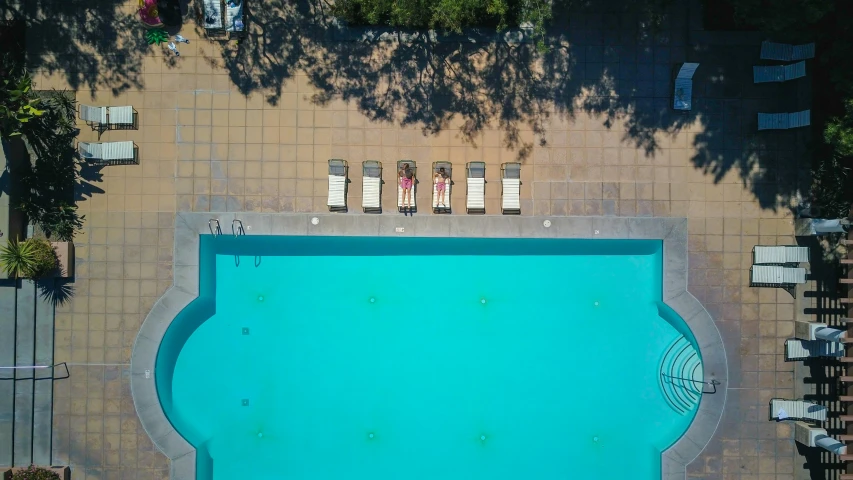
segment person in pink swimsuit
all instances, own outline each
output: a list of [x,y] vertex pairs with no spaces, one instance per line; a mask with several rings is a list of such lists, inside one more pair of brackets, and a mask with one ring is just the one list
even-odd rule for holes
[[446,185],[449,178],[444,167],[440,167],[439,171],[434,174],[434,180],[436,191],[436,205],[446,207],[445,200]]
[[402,192],[401,206],[405,208],[406,206],[411,209],[412,189],[415,182],[415,173],[410,167],[408,163],[404,163],[398,173],[398,175]]

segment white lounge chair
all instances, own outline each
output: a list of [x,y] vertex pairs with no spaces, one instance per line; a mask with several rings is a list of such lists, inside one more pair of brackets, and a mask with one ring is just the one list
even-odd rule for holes
[[381,201],[382,167],[380,161],[364,161],[362,170],[363,176],[362,188],[363,198],[362,206],[365,213],[381,213]]
[[806,282],[806,270],[803,268],[795,268],[779,266],[757,265],[751,266],[751,284],[755,286],[784,286],[789,285],[802,284]]
[[771,420],[781,420],[804,421],[821,422],[826,421],[827,415],[827,407],[802,400],[788,400],[775,398],[770,400],[770,410],[769,415]]
[[123,141],[119,142],[106,142],[100,143],[78,142],[78,152],[81,158],[90,162],[97,164],[124,164],[131,163],[138,164],[138,149],[133,141]]
[[755,246],[753,251],[754,255],[754,259],[753,263],[757,265],[764,264],[776,264],[780,265],[787,264],[795,264],[809,261],[809,250],[807,247],[793,246]]
[[[400,183],[399,172],[404,164],[408,164],[413,172],[414,173],[413,184],[411,190],[411,197],[410,201],[411,205],[406,205],[407,209],[412,212],[416,212],[417,210],[416,200],[417,182],[417,171],[416,162],[409,160],[401,160],[397,162],[397,172],[395,172],[395,176],[397,179],[397,203],[398,211],[404,212],[403,194],[403,190]],[[429,182],[433,182],[431,178]]]
[[89,125],[94,127],[107,124],[107,107],[98,107],[79,104],[79,117]]
[[485,213],[485,162],[469,162],[466,167],[467,176],[466,213]]
[[682,110],[687,111],[692,109],[692,79],[700,63],[684,63],[679,70],[674,82],[673,108],[676,110]]
[[235,6],[230,6],[230,2],[227,0],[225,2],[225,19],[224,30],[230,32],[243,32],[245,28],[243,16],[243,0],[234,0]]
[[791,361],[804,360],[810,358],[825,357],[838,358],[844,356],[844,345],[839,342],[819,340],[804,340],[794,338],[785,340],[785,361]]
[[452,164],[449,162],[442,161],[438,162],[433,162],[432,175],[438,173],[440,168],[444,168],[448,176],[445,180],[445,187],[444,200],[443,204],[438,204],[438,191],[436,181],[432,178],[429,180],[433,183],[432,192],[432,203],[433,213],[451,213],[452,209],[451,200],[452,174]]
[[339,159],[332,159],[328,161],[329,166],[328,177],[328,199],[327,204],[330,211],[347,211],[346,195],[347,189],[347,175],[348,167],[346,161]]
[[132,106],[106,107],[97,107],[80,104],[79,109],[79,115],[81,119],[94,128],[105,129],[122,129],[135,128],[137,124],[136,119],[136,113]]
[[222,0],[203,0],[202,4],[203,26],[205,29],[214,30],[223,28],[223,19]]
[[758,113],[758,130],[787,129],[802,127],[810,125],[810,110],[805,110],[799,112],[770,114],[766,113]]
[[516,162],[514,163],[504,163],[501,168],[502,174],[502,214],[520,214],[520,174],[521,164]]
[[810,59],[815,57],[815,43],[797,45],[786,44],[763,41],[761,47],[760,58],[766,60],[792,61]]
[[754,76],[754,83],[782,82],[804,77],[806,74],[806,68],[804,60],[793,64],[782,66],[753,66]]
[[114,127],[131,127],[136,125],[134,108],[131,106],[122,106],[120,107],[108,107],[108,122],[111,128]]

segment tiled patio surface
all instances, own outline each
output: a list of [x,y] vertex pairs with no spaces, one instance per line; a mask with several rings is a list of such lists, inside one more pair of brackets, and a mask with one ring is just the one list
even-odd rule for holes
[[[465,117],[452,118],[438,134],[424,133],[419,126],[375,118],[375,110],[360,108],[359,98],[314,101],[324,90],[312,84],[309,67],[285,64],[289,57],[271,55],[287,72],[274,105],[264,99],[278,88],[267,84],[246,96],[231,80],[240,77],[222,66],[219,44],[200,39],[189,24],[181,31],[192,43],[180,46],[180,58],[168,57],[164,48],[152,48],[127,75],[139,82],[123,89],[111,75],[93,76],[91,92],[85,82],[78,91],[79,102],[100,105],[132,105],[139,111],[139,131],[107,131],[101,141],[132,140],[139,144],[140,165],[85,170],[80,209],[86,216],[85,230],[76,238],[78,260],[73,299],[57,312],[55,361],[70,361],[70,379],[56,382],[54,464],[71,463],[75,479],[166,478],[169,465],[140,428],[130,396],[127,366],[137,329],[154,302],[171,283],[174,216],[177,211],[244,211],[299,212],[326,211],[327,159],[343,158],[350,164],[349,210],[360,212],[361,160],[376,159],[384,163],[383,214],[394,215],[395,161],[414,158],[423,172],[433,160],[450,160],[455,166],[454,215],[464,215],[464,163],[471,160],[487,162],[487,213],[499,214],[499,163],[519,160],[519,149],[504,147],[513,134],[494,118],[468,140],[459,133]],[[571,113],[552,106],[540,132],[524,121],[517,122],[519,139],[531,146],[522,159],[522,214],[548,215],[676,216],[689,218],[690,290],[706,307],[722,332],[729,361],[728,406],[716,437],[689,470],[691,477],[714,479],[787,480],[803,474],[803,464],[788,425],[767,422],[767,407],[770,397],[794,398],[793,364],[783,362],[783,340],[792,336],[795,313],[792,297],[782,290],[749,288],[748,275],[753,245],[793,244],[793,228],[787,204],[795,186],[805,180],[803,161],[795,162],[804,132],[754,134],[756,111],[793,111],[807,99],[808,84],[756,87],[751,84],[751,65],[758,59],[758,39],[698,31],[696,4],[689,11],[682,5],[674,9],[662,42],[637,43],[636,31],[620,31],[632,19],[614,14],[584,14],[562,48],[569,49],[574,60],[565,72],[592,83],[604,74],[612,99],[586,89],[584,96],[559,102],[576,106]],[[672,67],[686,60],[703,62],[696,76],[693,113],[684,117],[669,110]],[[39,88],[65,87],[79,72],[41,69],[34,73]],[[417,204],[429,204],[428,180],[422,172]],[[600,107],[603,98],[618,111],[610,116]],[[80,140],[98,138],[83,125]],[[135,0],[118,7],[132,13]]]

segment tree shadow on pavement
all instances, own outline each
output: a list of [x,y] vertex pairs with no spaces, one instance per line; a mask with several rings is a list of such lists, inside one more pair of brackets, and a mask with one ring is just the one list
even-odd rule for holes
[[92,91],[109,87],[115,95],[130,88],[143,88],[141,77],[143,59],[149,49],[141,24],[123,0],[25,0],[20,7],[13,6],[14,1],[0,5],[0,17],[23,19],[27,25],[27,61],[30,71],[42,70],[49,73],[59,72],[64,75],[70,87],[75,90],[88,89]]
[[[262,95],[270,105],[278,105],[284,92],[296,92],[295,79],[303,74],[315,91],[299,100],[324,106],[339,102],[354,104],[369,120],[419,128],[426,136],[448,131],[475,147],[486,129],[500,130],[502,146],[522,161],[530,158],[536,146],[612,148],[634,145],[643,156],[658,159],[668,149],[686,149],[695,168],[719,182],[738,181],[750,189],[762,208],[789,208],[810,186],[810,175],[800,159],[807,134],[800,132],[756,132],[754,113],[803,110],[795,85],[752,86],[749,66],[757,60],[758,42],[723,47],[694,44],[689,38],[687,2],[676,2],[651,22],[643,3],[623,0],[594,5],[586,1],[564,0],[554,3],[554,20],[547,35],[549,50],[540,54],[533,44],[490,39],[488,31],[470,30],[461,35],[341,26],[330,14],[325,0],[275,0],[246,3],[248,33],[237,42],[226,42],[206,57],[211,64],[224,68],[235,86],[244,95]],[[28,25],[28,62],[32,70],[62,73],[73,89],[110,89],[115,93],[142,87],[142,63],[149,49],[132,7],[121,0],[28,0],[12,15],[13,6],[0,6],[0,14],[23,17]],[[678,66],[686,60],[702,63],[694,81],[694,110],[682,114],[671,109],[672,79]],[[563,132],[586,131],[585,141],[562,143]]]

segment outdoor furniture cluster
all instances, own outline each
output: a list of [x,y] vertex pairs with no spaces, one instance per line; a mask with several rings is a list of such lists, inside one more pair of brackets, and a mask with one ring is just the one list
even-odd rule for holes
[[[760,58],[764,60],[783,61],[795,61],[796,63],[784,65],[775,65],[753,66],[754,83],[783,82],[806,77],[806,59],[812,59],[815,55],[815,44],[792,45],[764,41],[761,47]],[[798,128],[810,125],[810,109],[797,112],[787,113],[758,113],[758,130],[773,130]]]
[[753,252],[754,257],[752,266],[750,270],[750,286],[791,288],[806,281],[806,269],[798,266],[800,263],[809,262],[809,253],[807,247],[791,246],[755,246]]
[[[848,286],[853,285],[853,269],[838,281],[842,287],[846,286],[847,292],[838,302],[846,312],[839,321],[846,326],[835,328],[825,323],[795,320],[794,337],[785,341],[785,361],[827,362],[827,366],[842,366],[842,374],[831,379],[837,383],[837,389],[821,390],[830,397],[824,399],[831,405],[840,405],[841,412],[835,416],[840,423],[830,425],[829,410],[826,406],[811,401],[775,399],[771,400],[769,412],[770,419],[774,421],[793,421],[795,441],[805,447],[820,448],[834,455],[842,462],[853,462],[853,455],[848,454],[848,443],[853,441],[853,415],[848,414],[853,399],[850,389],[853,384],[853,353],[846,348],[853,344],[853,337],[850,333],[853,328],[853,290]],[[794,251],[778,252],[761,252],[769,261],[786,263],[802,260],[803,255]],[[846,467],[847,473],[842,473],[835,477],[841,480],[853,480],[853,464],[848,463]],[[853,253],[848,250],[847,257],[841,260],[841,265],[853,265]],[[828,433],[827,428],[838,429],[839,424],[844,433],[833,436]],[[840,242],[849,247],[853,241],[845,239]]]
[[[138,114],[132,106],[90,106],[80,104],[79,109],[79,117],[100,134],[110,130],[130,130],[138,128]],[[138,148],[133,141],[121,141],[117,142],[78,142],[78,153],[81,158],[93,164],[100,165],[127,164],[138,164]]]
[[246,32],[244,5],[244,0],[202,0],[200,12],[199,10],[200,23],[205,29],[209,36],[214,37],[219,37],[238,38],[244,36]]
[[138,126],[138,114],[132,106],[103,107],[95,106],[89,106],[81,104],[79,107],[79,117],[94,129],[100,132],[107,130],[123,130],[136,129]]
[[[429,179],[432,184],[432,213],[452,213],[451,193],[454,183],[452,179],[452,162],[438,161],[433,163]],[[382,213],[381,197],[384,183],[382,179],[383,168],[381,162],[374,160],[369,160],[362,163],[362,210],[366,213]],[[348,163],[341,159],[331,159],[328,163],[328,194],[327,205],[332,212],[348,212],[347,200],[349,179]],[[466,166],[466,212],[470,214],[486,214],[486,204],[485,197],[486,185],[485,174],[486,166],[485,162],[468,162]],[[521,214],[520,190],[521,182],[520,177],[521,163],[506,163],[501,166],[501,214]],[[407,164],[413,176],[410,199],[404,199],[404,189],[399,178],[396,179],[397,185],[396,194],[398,212],[417,212],[416,191],[420,182],[417,176],[417,163],[412,160],[398,160],[395,177]],[[438,182],[443,178],[444,183],[443,202],[441,197]]]

